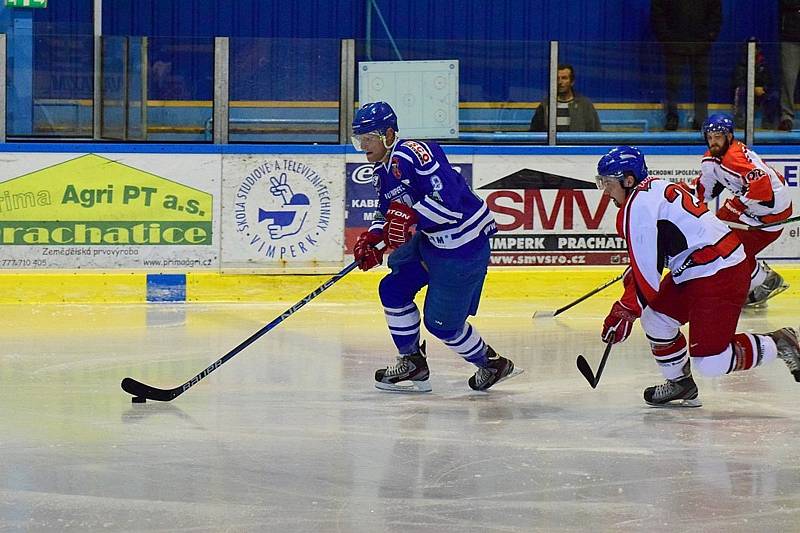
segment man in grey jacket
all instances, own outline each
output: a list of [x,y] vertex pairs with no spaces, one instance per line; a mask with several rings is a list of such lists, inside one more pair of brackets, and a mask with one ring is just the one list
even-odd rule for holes
[[[556,123],[558,132],[593,132],[601,130],[599,117],[591,101],[587,98],[575,92],[573,88],[575,81],[574,70],[571,65],[559,65],[557,71],[557,118]],[[548,123],[548,102],[543,100],[538,107],[531,122],[529,131],[546,131]]]

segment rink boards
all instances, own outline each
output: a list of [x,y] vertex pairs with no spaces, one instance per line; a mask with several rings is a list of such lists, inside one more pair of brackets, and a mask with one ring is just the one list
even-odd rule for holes
[[[9,144],[1,148],[5,162],[0,172],[0,302],[270,301],[294,298],[318,285],[352,261],[352,242],[370,223],[376,205],[371,166],[347,145],[201,145]],[[446,146],[447,156],[492,210],[500,231],[491,239],[492,255],[487,294],[505,298],[529,290],[573,299],[616,276],[628,262],[624,241],[615,234],[616,209],[594,186],[595,164],[608,147]],[[655,146],[644,149],[651,175],[677,182],[690,179],[698,173],[702,146]],[[800,159],[787,147],[767,146],[757,148],[764,159],[784,175],[795,203],[800,202]],[[800,264],[800,226],[792,225],[760,257],[776,264]],[[352,273],[329,296],[346,299],[374,293],[379,273]],[[781,266],[791,283],[792,270]]]

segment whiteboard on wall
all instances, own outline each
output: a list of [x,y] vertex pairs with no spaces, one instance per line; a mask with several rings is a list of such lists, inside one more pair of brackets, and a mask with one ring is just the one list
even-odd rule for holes
[[432,139],[459,138],[458,107],[458,60],[433,60],[431,61],[404,61],[360,62],[358,66],[359,76],[359,101],[362,105],[369,102],[382,101],[388,102],[397,113],[399,130],[402,138]]

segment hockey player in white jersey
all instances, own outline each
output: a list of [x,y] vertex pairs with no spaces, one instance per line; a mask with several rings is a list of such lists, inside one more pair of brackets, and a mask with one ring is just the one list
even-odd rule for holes
[[746,228],[733,230],[742,242],[751,265],[751,278],[750,291],[745,305],[749,307],[761,307],[766,305],[766,301],[787,289],[788,285],[780,275],[763,262],[758,262],[755,257],[782,234],[780,225],[758,230],[759,225],[778,222],[790,218],[793,208],[788,187],[783,176],[773,168],[765,163],[755,152],[734,137],[734,121],[727,115],[718,113],[710,116],[703,125],[702,132],[708,148],[702,159],[701,173],[692,184],[694,194],[705,202],[709,202],[727,189],[732,194],[717,212],[717,218],[746,226]]
[[[666,380],[664,384],[644,389],[644,401],[653,406],[678,405],[693,407],[701,405],[691,368],[708,377],[754,368],[779,358],[784,360],[796,381],[800,381],[800,347],[797,330],[788,327],[766,334],[736,333],[737,322],[750,285],[750,269],[743,246],[738,237],[698,199],[681,186],[649,177],[644,156],[635,147],[621,146],[613,149],[600,159],[597,169],[597,186],[620,208],[617,218],[617,231],[626,241],[631,265],[624,279],[625,289],[622,298],[614,304],[603,325],[602,337],[607,342],[622,342],[629,336],[635,319],[640,317],[642,327],[650,343],[653,355]],[[679,327],[689,323],[688,343]],[[661,279],[664,268],[670,271]]]
[[382,390],[402,392],[427,392],[431,390],[424,342],[420,343],[421,314],[414,300],[417,293],[427,285],[424,309],[424,322],[427,330],[460,356],[478,368],[467,384],[473,389],[483,391],[519,372],[510,359],[497,354],[467,320],[468,316],[476,314],[490,257],[489,237],[497,231],[495,221],[485,202],[470,189],[461,175],[450,164],[442,149],[434,142],[399,139],[396,115],[390,105],[384,102],[367,103],[356,112],[353,122],[353,143],[357,150],[364,151],[369,162],[374,163],[373,180],[379,203],[370,228],[360,236],[354,248],[354,255],[363,271],[382,263],[384,251],[374,248],[381,240],[393,251],[388,259],[390,273],[381,280],[379,293],[388,327],[399,354],[395,365],[375,371],[376,387]]

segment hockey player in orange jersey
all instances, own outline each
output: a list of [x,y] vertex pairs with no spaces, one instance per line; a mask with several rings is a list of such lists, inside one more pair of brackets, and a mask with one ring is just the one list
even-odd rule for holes
[[717,212],[717,216],[724,221],[745,225],[747,229],[734,228],[734,231],[742,242],[751,265],[751,281],[749,294],[745,305],[751,307],[761,307],[766,305],[766,300],[788,289],[788,284],[764,262],[758,262],[755,257],[782,234],[781,226],[762,229],[755,229],[760,225],[786,220],[792,215],[792,204],[788,188],[782,175],[768,165],[753,151],[740,141],[734,138],[734,123],[730,117],[721,113],[712,115],[703,123],[702,131],[708,147],[701,164],[701,173],[692,184],[694,194],[705,202],[709,202],[727,189],[732,195]]
[[[614,303],[603,325],[602,338],[607,342],[622,342],[627,338],[636,319],[641,317],[641,325],[650,343],[653,355],[667,382],[644,390],[644,401],[653,406],[680,405],[694,407],[701,405],[691,371],[692,364],[700,374],[711,377],[753,368],[779,358],[784,360],[796,381],[800,381],[800,347],[797,330],[788,327],[764,334],[736,333],[737,322],[750,284],[750,262],[737,235],[708,210],[707,206],[681,186],[649,177],[644,157],[638,149],[621,145],[607,153],[598,163],[597,185],[620,209],[617,218],[617,232],[626,240],[630,261],[623,298]],[[679,328],[689,323],[689,342]],[[670,271],[661,279],[664,268]]]

